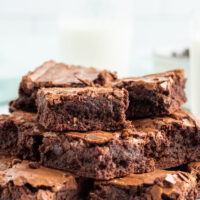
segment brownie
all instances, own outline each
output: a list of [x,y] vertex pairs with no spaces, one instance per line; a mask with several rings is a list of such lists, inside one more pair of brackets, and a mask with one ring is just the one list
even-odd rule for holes
[[198,196],[197,194],[198,197],[196,198],[200,198],[200,162],[191,162],[193,163],[189,163],[187,167],[187,171],[189,172],[196,177],[197,181]]
[[61,63],[57,63],[54,61],[48,61],[33,71],[24,76],[23,77],[19,87],[19,98],[10,102],[10,111],[12,112],[16,110],[21,110],[33,112],[36,112],[36,108],[35,101],[38,88],[39,89],[42,87],[83,87],[87,86],[100,85],[105,86],[110,85],[111,82],[117,79],[116,73],[112,73],[108,71],[104,70],[103,71],[99,71],[92,67],[88,68],[81,66],[68,65]]
[[0,165],[7,166],[3,169],[0,169],[0,199],[3,200],[34,200],[32,199],[39,200],[68,200],[81,199],[79,191],[78,183],[73,175],[67,172],[60,171],[43,167],[36,163],[25,161],[21,161],[15,158],[6,157],[4,156],[0,156]]
[[[45,131],[36,121],[36,114],[17,111],[8,116],[2,116],[0,127],[0,140],[3,146],[0,146],[0,150],[3,154],[8,152],[11,154],[27,160],[38,161],[43,165],[47,167],[69,171],[77,175],[90,178],[106,180],[116,177],[124,176],[130,173],[140,173],[149,172],[154,170],[154,163],[151,158],[144,158],[144,142],[146,141],[134,137],[132,128],[122,130],[113,132],[98,131],[84,132],[83,133],[77,132],[62,132],[58,133]],[[16,129],[16,132],[10,132],[9,129]],[[5,132],[4,124],[7,128]]]
[[111,131],[114,130],[120,130],[129,127],[130,123],[126,121],[126,117],[125,113],[128,107],[129,102],[128,97],[128,92],[125,90],[101,87],[88,87],[84,88],[43,88],[38,91],[37,98],[37,105],[38,109],[37,117],[38,121],[46,130],[59,131],[71,131],[69,130],[78,131],[101,130]]
[[194,177],[188,173],[179,171],[173,171],[155,170],[154,172],[143,174],[131,174],[127,176],[122,178],[118,178],[108,181],[96,181],[93,189],[90,193],[90,200],[114,200],[118,199],[123,200],[129,200],[127,199],[134,200],[167,200],[165,199],[174,200],[178,199],[183,200],[195,200],[197,195],[196,188],[196,181]]
[[129,107],[127,111],[127,119],[132,119],[144,117],[155,116],[161,116],[168,115],[172,113],[178,109],[182,104],[186,102],[186,96],[184,91],[185,85],[186,80],[184,76],[184,71],[178,68],[177,70],[165,72],[165,73],[154,74],[141,77],[129,78],[120,79],[113,84],[113,87],[124,88],[128,90],[129,94],[129,101],[130,99]]
[[59,169],[67,170],[77,175],[85,177],[90,178],[101,180],[106,180],[118,177],[124,176],[131,173],[142,173],[149,172],[154,170],[154,163],[152,159],[144,157],[144,142],[139,139],[132,137],[131,134],[132,134],[130,130],[125,130],[121,131],[112,133],[100,131],[89,132],[81,134],[77,132],[66,133],[63,135],[54,134],[54,135],[46,133],[43,138],[42,143],[40,146],[40,160],[45,166],[54,168]]
[[191,113],[183,110],[178,110],[169,116],[161,117],[155,117],[137,120],[132,121],[136,129],[135,134],[142,139],[142,138],[146,141],[145,150],[145,157],[151,157],[155,160],[156,168],[161,169],[166,169],[179,166],[187,163],[193,161],[200,161],[200,120]]

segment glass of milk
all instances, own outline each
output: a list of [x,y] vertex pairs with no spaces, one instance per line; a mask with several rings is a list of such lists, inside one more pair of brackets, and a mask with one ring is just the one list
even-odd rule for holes
[[200,115],[200,11],[194,15],[193,18],[191,25],[191,36],[190,55],[190,64],[191,72],[190,76],[191,82],[191,97],[188,98],[191,98],[191,111],[196,114]]
[[132,24],[121,23],[107,22],[109,21],[87,20],[69,21],[66,19],[61,19],[59,23],[59,35],[60,57],[61,61],[69,64],[73,64],[87,66],[93,66],[100,69],[107,69],[113,71],[117,71],[119,76],[120,77],[129,75],[131,62],[131,57],[132,41],[133,35]]

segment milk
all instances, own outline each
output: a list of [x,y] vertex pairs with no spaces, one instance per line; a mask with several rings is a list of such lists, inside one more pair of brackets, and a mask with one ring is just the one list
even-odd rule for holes
[[60,57],[62,61],[70,64],[74,64],[88,66],[92,66],[96,67],[100,69],[107,69],[113,71],[117,71],[119,76],[127,76],[129,75],[131,60],[132,34],[132,27],[125,25],[117,25],[110,23],[88,22],[74,22],[68,23],[64,22],[60,23],[59,28]]
[[196,114],[200,115],[200,40],[195,40],[191,42],[190,55],[191,55],[190,59],[191,69],[191,111]]

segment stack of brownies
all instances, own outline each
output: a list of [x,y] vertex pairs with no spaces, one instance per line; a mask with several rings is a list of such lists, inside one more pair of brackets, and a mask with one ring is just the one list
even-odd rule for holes
[[186,81],[183,70],[177,70],[140,77],[119,79],[116,74],[105,70],[99,71],[94,68],[88,68],[49,61],[23,77],[19,89],[19,98],[9,103],[11,115],[0,115],[0,200],[64,200],[81,199],[138,200],[142,199],[153,200],[165,199],[174,200],[189,200],[196,199],[200,193],[197,188],[200,184],[200,124],[200,120],[189,112],[179,108],[187,101],[184,90]]

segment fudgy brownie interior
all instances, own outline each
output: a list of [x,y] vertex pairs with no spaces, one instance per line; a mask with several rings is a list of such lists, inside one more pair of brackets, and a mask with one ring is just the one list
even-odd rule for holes
[[126,119],[125,113],[127,109],[129,104],[128,95],[127,91],[123,89],[117,89],[101,87],[88,87],[84,88],[44,88],[40,90],[37,95],[37,103],[38,111],[37,115],[38,121],[46,130],[61,131],[71,131],[69,130],[77,131],[102,130],[111,131],[120,130],[125,128],[129,128],[130,124]]

